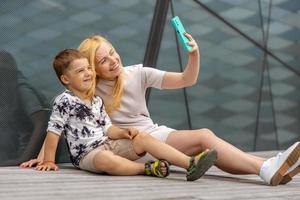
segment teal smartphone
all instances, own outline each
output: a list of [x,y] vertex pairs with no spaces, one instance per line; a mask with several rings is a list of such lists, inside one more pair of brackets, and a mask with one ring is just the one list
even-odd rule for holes
[[171,24],[177,33],[178,36],[180,41],[183,46],[183,47],[186,52],[190,52],[192,49],[192,47],[186,43],[190,41],[189,40],[184,34],[184,32],[186,32],[183,25],[182,24],[179,17],[177,16],[176,16],[171,19]]

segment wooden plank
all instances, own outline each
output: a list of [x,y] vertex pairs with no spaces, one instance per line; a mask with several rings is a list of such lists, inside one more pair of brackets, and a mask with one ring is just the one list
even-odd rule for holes
[[[264,185],[258,176],[254,175],[234,175],[228,174],[214,167],[209,170],[204,177],[194,182],[186,182],[184,171],[178,168],[172,168],[172,173],[168,178],[164,179],[141,176],[108,176],[95,174],[75,169],[69,164],[63,164],[60,171],[56,172],[40,172],[33,169],[21,169],[17,167],[0,167],[0,200],[18,199],[22,200],[43,199],[47,200],[58,199],[128,199],[132,200],[137,199],[147,199],[158,200],[162,199],[171,200],[183,200],[187,199],[191,200],[198,199],[255,199],[300,199],[300,176],[296,176],[290,184],[273,187]],[[277,152],[262,152],[255,154],[264,155],[268,157],[275,154]]]

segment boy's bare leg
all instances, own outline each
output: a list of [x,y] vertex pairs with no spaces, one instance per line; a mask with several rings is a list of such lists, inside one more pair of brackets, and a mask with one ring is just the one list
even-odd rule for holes
[[154,138],[148,134],[142,133],[140,133],[133,139],[133,143],[134,149],[137,154],[144,154],[142,153],[146,152],[150,153],[153,156],[158,159],[164,159],[171,163],[175,165],[183,168],[188,169],[190,162],[190,157],[184,154],[172,147]]
[[110,151],[108,151],[104,150],[96,154],[96,155],[93,161],[95,166],[97,170],[103,171],[111,175],[135,175],[144,174],[144,164],[142,163],[133,162],[133,161],[127,159],[114,154]]

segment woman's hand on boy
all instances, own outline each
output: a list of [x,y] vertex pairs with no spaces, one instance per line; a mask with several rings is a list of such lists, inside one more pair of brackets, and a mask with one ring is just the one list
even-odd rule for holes
[[21,163],[20,166],[22,168],[30,168],[36,166],[38,166],[42,164],[42,161],[38,159],[31,159],[31,160]]
[[59,167],[52,161],[46,161],[42,163],[35,168],[36,170],[41,171],[48,171],[52,170],[57,171],[59,170]]

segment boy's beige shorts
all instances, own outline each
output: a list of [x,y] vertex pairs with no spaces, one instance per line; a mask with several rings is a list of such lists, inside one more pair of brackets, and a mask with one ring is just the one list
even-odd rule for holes
[[107,150],[113,152],[114,154],[133,161],[139,159],[140,157],[144,155],[137,155],[134,150],[133,147],[133,141],[128,139],[121,139],[115,140],[107,139],[102,145],[89,152],[89,153],[82,158],[79,164],[80,169],[92,172],[99,173],[104,173],[95,166],[94,165],[94,159],[97,154],[98,153],[104,150]]

